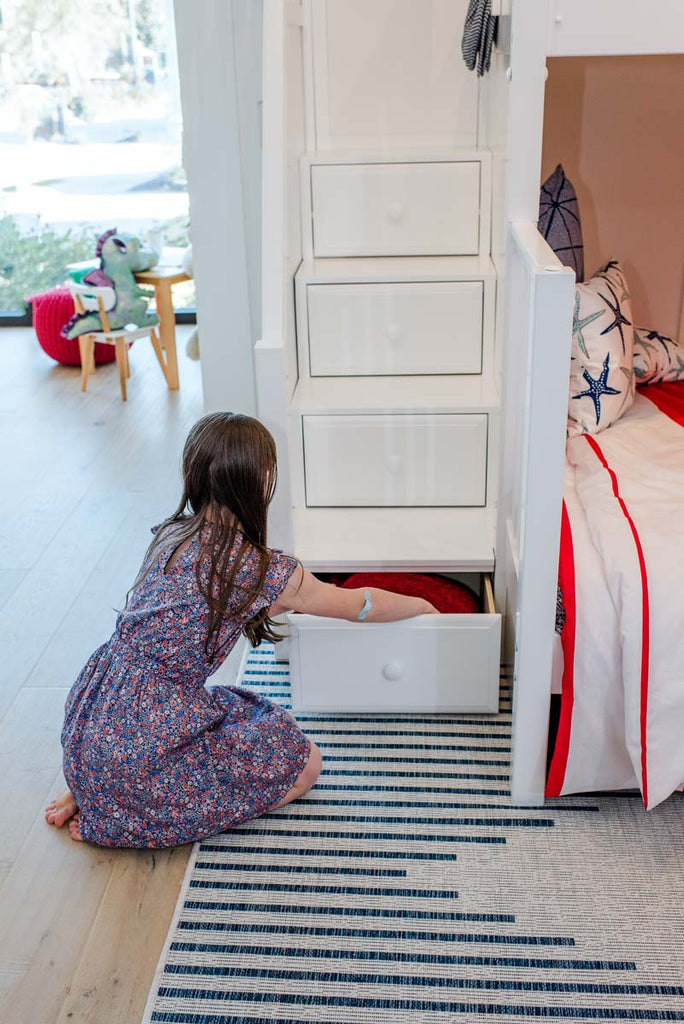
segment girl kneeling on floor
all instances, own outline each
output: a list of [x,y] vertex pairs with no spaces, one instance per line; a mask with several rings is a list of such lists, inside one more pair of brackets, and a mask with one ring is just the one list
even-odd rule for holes
[[293,558],[266,547],[267,511],[276,485],[276,455],[274,439],[259,421],[244,415],[218,413],[205,416],[192,428],[183,452],[184,491],[176,512],[158,527],[111,638],[91,656],[67,697],[62,738],[65,777],[70,788],[46,808],[46,820],[60,828],[68,822],[71,838],[109,847],[168,847],[215,835],[297,798],[313,787],[321,768],[321,751],[300,730],[291,714],[244,687],[204,686],[243,633],[253,645],[278,638],[272,618],[281,612],[292,611],[351,620],[390,621],[436,611],[427,601],[379,590],[346,590],[318,581]]

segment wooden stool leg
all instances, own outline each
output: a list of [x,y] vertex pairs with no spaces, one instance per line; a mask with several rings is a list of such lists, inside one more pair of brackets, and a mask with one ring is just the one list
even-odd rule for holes
[[94,351],[95,344],[93,340],[90,346],[90,356],[91,354],[90,363],[90,373],[94,374],[96,370],[95,357]]
[[78,339],[81,368],[82,390],[84,393],[87,388],[87,383],[88,369],[85,356],[84,345],[84,340],[83,336],[79,336]]
[[125,343],[124,338],[120,337],[115,340],[116,359],[119,375],[120,384],[123,402],[127,400],[126,381],[126,362]]
[[166,356],[167,366],[165,374],[169,389],[176,391],[179,387],[179,381],[175,333],[175,314],[173,306],[171,285],[166,282],[161,282],[155,289],[157,309],[160,318],[159,331],[161,338],[161,343]]
[[126,370],[126,374],[127,378],[130,378],[130,369],[129,354],[129,350],[130,346],[124,342],[124,349]]
[[82,386],[82,390],[84,393],[87,389],[88,376],[90,372],[91,360],[91,354],[88,342],[89,340],[87,335],[82,335],[78,337],[81,366]]
[[157,335],[154,329],[150,328],[150,339],[158,361],[167,384],[169,384],[169,375],[160,343]]

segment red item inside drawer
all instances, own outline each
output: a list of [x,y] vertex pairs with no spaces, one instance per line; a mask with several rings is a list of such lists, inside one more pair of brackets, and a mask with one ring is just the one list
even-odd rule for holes
[[401,573],[356,573],[346,577],[330,575],[326,579],[348,589],[371,587],[378,588],[401,594],[419,597],[429,601],[440,613],[461,614],[477,613],[479,609],[476,595],[465,585],[435,574]]

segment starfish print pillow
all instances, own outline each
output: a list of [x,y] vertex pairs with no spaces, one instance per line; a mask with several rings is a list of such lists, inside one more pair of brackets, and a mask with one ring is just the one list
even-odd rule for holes
[[655,330],[642,327],[634,327],[634,343],[633,366],[637,385],[684,380],[684,347],[676,340]]
[[578,202],[574,187],[565,174],[563,167],[560,163],[551,175],[541,186],[538,229],[563,264],[571,268],[575,273],[577,283],[584,280],[584,254],[582,233]]
[[595,434],[609,426],[622,416],[634,400],[635,374],[633,363],[634,335],[630,298],[624,274],[618,262],[612,261],[603,267],[587,282],[576,285],[572,332],[568,436],[584,433]]

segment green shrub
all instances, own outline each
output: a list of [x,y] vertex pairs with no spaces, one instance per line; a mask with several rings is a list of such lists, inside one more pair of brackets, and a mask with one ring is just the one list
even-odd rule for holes
[[43,225],[24,235],[19,229],[14,217],[6,215],[0,217],[0,310],[26,312],[28,297],[64,283],[67,264],[94,257],[97,235],[93,232],[77,232],[72,229],[62,232]]

